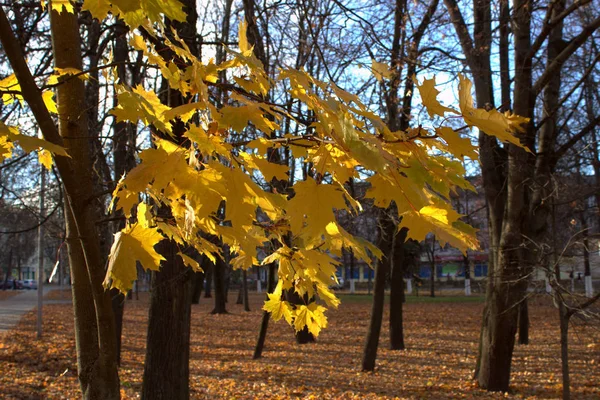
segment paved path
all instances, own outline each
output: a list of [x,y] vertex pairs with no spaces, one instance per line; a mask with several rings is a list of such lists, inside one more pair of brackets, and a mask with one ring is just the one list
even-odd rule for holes
[[[37,306],[37,290],[22,290],[19,294],[0,301],[0,335],[14,328],[23,316]],[[70,300],[48,300],[44,299],[44,304],[70,303]],[[61,289],[55,285],[51,285],[49,286],[44,286],[44,295],[53,290]]]

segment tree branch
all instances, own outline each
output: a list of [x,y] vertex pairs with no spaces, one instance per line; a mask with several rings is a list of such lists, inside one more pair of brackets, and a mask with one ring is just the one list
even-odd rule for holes
[[532,91],[536,96],[540,93],[569,57],[584,44],[594,31],[600,28],[600,17],[598,17],[590,24],[583,29],[580,34],[573,38],[554,60],[551,64],[548,65],[542,75],[533,86]]

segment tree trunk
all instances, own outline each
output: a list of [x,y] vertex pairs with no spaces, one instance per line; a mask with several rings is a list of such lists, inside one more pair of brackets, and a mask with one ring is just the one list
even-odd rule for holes
[[242,293],[243,299],[244,311],[248,312],[250,311],[249,304],[248,288],[247,279],[247,274],[246,270],[242,270],[242,280],[243,278],[242,287]]
[[[203,272],[195,272],[194,271],[192,280],[193,282],[192,300],[192,304],[199,304],[204,283],[204,279],[205,273]],[[202,263],[205,264],[207,263]]]
[[[184,265],[182,258],[176,254],[181,251],[181,246],[173,240],[164,239],[156,246],[156,250],[165,258],[158,271],[153,272],[152,278],[146,355],[142,389],[142,400],[184,400],[189,398],[189,356],[191,313],[192,271]],[[197,20],[196,2],[192,0],[184,0],[183,3],[187,18],[184,22],[167,21],[167,32],[173,27],[179,36],[184,40],[194,55],[198,56],[198,52],[196,24]],[[176,107],[187,102],[177,90],[167,89],[161,92],[161,101],[171,107]],[[173,124],[173,139],[179,146],[184,143],[185,124],[180,120]],[[158,219],[167,220],[173,218],[170,209],[166,206],[160,206],[157,215]],[[175,55],[166,46],[158,51],[167,60],[171,60]],[[168,88],[165,78],[161,86]]]
[[224,271],[227,266],[223,260],[218,256],[216,262],[213,266],[213,280],[215,297],[214,307],[210,314],[227,314],[226,303],[226,297],[224,277]]
[[118,365],[120,365],[121,359],[122,334],[123,324],[124,305],[125,301],[125,296],[116,289],[111,289],[109,292],[111,296],[111,304],[115,320],[115,329],[116,351],[116,360]]
[[214,264],[211,262],[207,262],[207,266],[205,269],[205,292],[204,297],[207,298],[211,298],[212,296],[212,284],[213,280]]
[[402,228],[393,241],[394,250],[393,255],[391,279],[390,312],[390,350],[405,350],[403,328],[403,311],[404,289],[405,262],[404,253],[404,245],[407,234],[407,228]]
[[[89,203],[89,197],[93,190],[90,145],[89,141],[80,139],[89,137],[85,106],[81,100],[85,98],[85,89],[82,81],[75,79],[58,85],[57,92],[59,119],[59,130],[71,158],[68,173],[61,164],[59,170],[63,179],[68,197],[66,203],[70,209],[68,213],[67,223],[71,237],[76,236],[75,240],[71,239],[69,252],[72,257],[70,261],[73,271],[79,278],[77,285],[73,287],[76,329],[79,333],[79,351],[78,357],[79,375],[87,377],[80,380],[84,399],[118,399],[120,395],[116,355],[115,329],[109,293],[102,287],[104,275],[104,264],[96,224],[98,217],[94,206]],[[59,68],[68,68],[83,69],[80,39],[79,26],[76,14],[52,11],[50,15],[50,19],[55,66]],[[96,318],[96,329],[92,332],[89,325],[91,318]],[[76,182],[69,182],[69,173]],[[73,185],[78,185],[74,191]]]
[[[135,167],[135,135],[136,129],[134,124],[127,122],[114,122],[113,136],[114,182],[118,182],[123,175]],[[125,85],[128,81],[127,73],[128,49],[127,39],[126,35],[128,31],[127,27],[123,21],[115,21],[114,60],[117,65],[117,74],[121,83]],[[116,290],[111,290],[112,302],[112,307],[115,318],[116,335],[117,345],[117,360],[120,365],[121,353],[121,346],[125,296]],[[113,229],[117,232],[122,229],[125,225],[124,215],[122,210],[117,210],[115,215],[124,219],[116,223]],[[115,108],[118,104],[118,97],[115,96],[113,101]],[[132,296],[130,291],[127,296]]]
[[562,383],[562,396],[563,400],[570,400],[570,381],[569,362],[568,339],[568,331],[569,317],[567,316],[567,312],[561,296],[557,295],[558,290],[555,290],[555,301],[558,301],[558,307],[560,326],[560,337],[561,359]]
[[[176,254],[181,250],[176,242],[168,240],[163,240],[156,247],[157,251],[167,259],[162,263],[159,271],[153,272],[151,298],[145,364],[142,389],[142,400],[183,400],[189,398],[189,365],[191,302],[192,283],[191,279],[192,271],[184,265],[182,259]],[[164,210],[163,206],[159,212]]]
[[379,220],[380,220],[378,246],[383,254],[382,259],[377,262],[375,273],[374,292],[370,323],[363,353],[362,368],[363,371],[374,371],[383,316],[386,277],[391,261],[393,236],[395,232],[396,226],[393,220],[382,210]]
[[[264,310],[261,322],[258,339],[254,350],[253,359],[257,359],[261,358],[268,329],[268,324],[270,317],[270,313]],[[275,275],[277,266],[273,263],[268,265],[267,286],[267,294],[272,293],[275,288]],[[266,297],[268,301],[268,294]]]
[[530,323],[529,320],[528,305],[528,301],[526,297],[519,305],[518,326],[518,344],[525,345],[529,344],[529,327]]

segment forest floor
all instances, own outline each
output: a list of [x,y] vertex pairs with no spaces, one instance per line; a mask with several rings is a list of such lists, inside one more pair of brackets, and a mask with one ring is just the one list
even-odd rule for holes
[[[210,315],[212,299],[201,298],[201,304],[193,306],[190,377],[191,399],[368,399],[409,398],[413,399],[504,398],[560,399],[561,385],[558,320],[556,310],[546,298],[537,298],[530,303],[531,327],[531,345],[516,347],[513,364],[511,392],[490,394],[477,388],[471,378],[475,364],[482,306],[481,298],[447,297],[410,297],[405,307],[405,328],[407,351],[388,351],[389,340],[386,310],[375,373],[364,373],[359,370],[370,311],[370,296],[344,295],[339,309],[328,311],[329,327],[322,332],[315,344],[297,345],[290,327],[282,321],[270,325],[262,360],[251,360],[262,312],[260,308],[265,295],[250,294],[251,312],[244,312],[242,306],[233,304],[238,293],[231,293],[228,315]],[[4,399],[80,399],[77,380],[72,308],[71,304],[52,304],[44,307],[43,341],[35,340],[35,310],[26,315],[16,329],[0,336],[0,389]],[[138,300],[127,300],[125,307],[122,364],[120,371],[123,398],[138,398],[141,391],[149,296],[143,293]],[[576,318],[571,327],[570,343],[572,395],[574,399],[600,399],[600,332],[597,327],[584,326]],[[69,298],[70,291],[50,293],[53,299]]]

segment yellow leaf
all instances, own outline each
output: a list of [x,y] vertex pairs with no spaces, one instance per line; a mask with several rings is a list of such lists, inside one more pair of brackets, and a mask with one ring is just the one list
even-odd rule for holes
[[431,79],[424,79],[423,83],[420,86],[417,79],[414,75],[413,80],[419,91],[423,104],[427,109],[429,116],[433,118],[434,115],[438,115],[443,117],[445,112],[451,112],[457,114],[457,111],[451,108],[447,107],[441,105],[437,99],[437,95],[440,93],[435,87],[435,77]]
[[2,162],[6,159],[12,157],[12,150],[14,146],[13,145],[8,139],[8,137],[0,133],[0,162]]
[[124,293],[128,291],[132,288],[133,282],[137,277],[136,263],[138,260],[145,269],[159,270],[160,262],[166,259],[159,255],[153,247],[165,238],[160,234],[156,228],[146,228],[139,224],[135,225],[126,227],[123,231],[117,233],[109,255],[108,269],[104,283],[105,287],[113,287]]
[[171,108],[161,103],[155,92],[147,91],[139,84],[135,89],[129,90],[122,86],[117,88],[118,94],[118,106],[110,111],[116,118],[118,122],[125,121],[136,122],[141,119],[146,125],[153,125],[158,129],[168,134],[172,134],[172,125],[165,115]]
[[9,127],[0,121],[0,135],[6,136],[9,140],[18,142],[21,148],[26,152],[30,152],[42,148],[46,149],[56,155],[65,156],[69,157],[64,148],[47,141],[46,140],[20,134],[16,127]]
[[315,180],[309,177],[306,181],[299,182],[293,186],[296,195],[288,202],[288,206],[286,210],[290,220],[290,225],[293,233],[297,235],[301,233],[303,237],[311,239],[320,237],[325,231],[327,225],[331,222],[336,220],[334,209],[341,210],[347,208],[343,192],[337,188],[337,185],[317,184]]
[[317,291],[319,295],[319,298],[323,300],[328,306],[332,307],[337,308],[341,302],[336,296],[329,288],[327,285],[321,284],[317,286]]
[[387,79],[391,78],[394,72],[390,70],[389,65],[385,63],[377,62],[376,60],[372,59],[372,64],[371,68],[373,73],[377,80],[381,82],[384,78]]
[[47,81],[47,85],[55,85],[64,80],[64,77],[75,76],[80,80],[85,81],[89,79],[89,73],[84,73],[80,70],[75,68],[61,68],[55,67],[54,70],[55,72],[51,75],[49,77]]
[[239,28],[238,32],[239,40],[238,38],[240,51],[245,55],[248,56],[249,51],[251,55],[252,49],[249,44],[247,38],[247,24],[244,19],[242,19],[239,24]]
[[448,144],[448,151],[458,158],[462,159],[466,156],[473,160],[477,160],[478,158],[477,147],[472,144],[469,138],[463,138],[455,131],[451,128],[444,126],[436,129],[436,133]]
[[[51,8],[51,9],[60,13],[64,10],[69,13],[73,13],[74,9],[73,5],[70,0],[50,0]],[[44,1],[42,0],[42,4],[44,4]]]
[[322,328],[327,328],[327,319],[324,314],[325,308],[313,302],[306,306],[301,304],[294,312],[294,327],[296,331],[300,331],[306,326],[311,333],[316,337],[317,337]]
[[83,4],[82,9],[90,12],[94,18],[98,19],[99,21],[103,21],[107,16],[110,9],[110,2],[107,0],[84,0]]
[[54,94],[52,90],[47,90],[42,93],[42,97],[45,104],[49,112],[52,113],[56,114],[58,113],[57,106],[54,100],[53,99]]
[[142,225],[142,227],[146,228],[150,228],[153,223],[153,217],[151,212],[150,211],[150,207],[145,203],[139,203],[137,207],[137,211],[136,216],[137,214],[138,223]]
[[203,270],[200,265],[197,261],[181,252],[176,253],[181,257],[185,265],[191,268],[196,272],[203,272]]
[[[15,74],[14,73],[3,79],[0,82],[0,92],[20,92],[21,89]],[[3,103],[7,105],[12,103],[15,99],[23,102],[23,97],[19,94],[6,93],[2,95],[2,99]]]
[[263,310],[270,313],[273,320],[277,321],[283,318],[289,323],[293,322],[292,321],[292,315],[289,304],[286,302],[281,300],[281,293],[268,293],[267,295],[269,299],[264,303]]
[[508,142],[523,148],[529,152],[531,151],[526,148],[514,134],[523,131],[523,125],[528,123],[529,119],[515,115],[509,112],[501,113],[494,109],[487,111],[484,109],[477,109],[473,108],[473,101],[471,93],[472,87],[472,83],[462,75],[459,75],[459,100],[461,112],[466,123],[471,126],[475,126],[480,129],[485,133],[496,137],[503,142]]
[[41,165],[42,164],[47,170],[51,170],[53,163],[53,161],[52,156],[50,152],[44,149],[43,149],[38,152],[38,159]]

